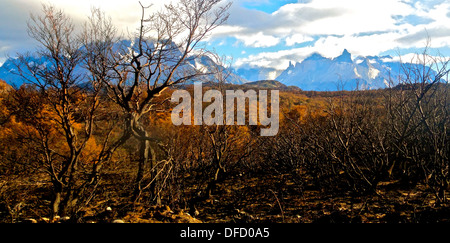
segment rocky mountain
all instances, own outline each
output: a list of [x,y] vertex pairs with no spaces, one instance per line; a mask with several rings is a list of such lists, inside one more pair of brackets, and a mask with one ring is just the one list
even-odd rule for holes
[[[290,63],[289,67],[275,79],[286,85],[291,85],[296,86],[304,90],[327,91],[362,89],[361,90],[385,88],[397,84],[398,77],[403,75],[402,66],[399,62],[394,62],[391,56],[371,56],[363,57],[359,56],[353,59],[351,54],[345,49],[340,56],[333,58],[327,58],[315,53],[302,61],[294,64]],[[412,68],[423,67],[418,64],[406,64]]]
[[[230,68],[223,67],[222,65],[218,64],[208,56],[200,56],[192,57],[188,58],[189,67],[184,67],[192,70],[189,72],[199,71],[206,74],[210,73],[214,74],[215,73],[221,73],[220,78],[224,78],[227,83],[234,84],[243,84],[248,82],[248,80],[236,74],[234,70]],[[214,75],[207,75],[203,78],[207,81],[214,80]]]
[[[174,75],[174,79],[186,74],[203,73],[201,80],[206,82],[213,81],[216,77],[212,73],[220,73],[220,77],[228,83],[235,84],[244,84],[252,81],[271,80],[276,80],[287,86],[294,86],[304,90],[325,91],[348,90],[360,89],[361,90],[385,88],[393,85],[397,85],[399,78],[403,75],[402,64],[393,60],[391,56],[368,56],[364,57],[360,56],[354,57],[345,49],[340,56],[333,58],[327,58],[317,53],[312,54],[301,62],[294,63],[290,63],[287,69],[283,70],[278,70],[271,68],[250,68],[246,67],[237,69],[223,67],[208,56],[204,55],[191,56],[179,67],[178,72]],[[25,81],[20,77],[15,75],[17,67],[14,63],[15,59],[9,58],[0,68],[0,79],[5,80],[9,84],[13,86],[19,86]],[[133,41],[128,40],[124,40],[119,43],[117,50],[125,57],[134,51],[135,45]],[[32,65],[36,65],[41,68],[46,68],[52,64],[45,60],[31,57],[27,62]],[[182,54],[174,44],[168,46],[170,49],[170,54],[167,61],[170,63]],[[79,68],[76,72],[81,77],[86,77],[86,70]],[[418,64],[408,64],[410,68],[424,68]],[[199,78],[188,80],[188,84],[194,81],[199,81]],[[147,60],[141,60],[142,64]],[[146,44],[151,47],[152,43]],[[166,73],[162,73],[163,78]]]
[[[173,78],[176,79],[185,75],[189,75],[197,73],[202,73],[206,75],[199,75],[203,79],[209,80],[215,77],[209,73],[222,73],[221,77],[225,79],[227,83],[241,84],[249,82],[235,73],[232,69],[224,67],[216,63],[209,57],[205,55],[194,55],[187,58],[183,64],[178,69]],[[4,80],[9,84],[13,86],[18,87],[27,81],[17,75],[18,71],[18,68],[16,64],[18,60],[14,58],[9,58],[0,68],[0,79]],[[137,47],[134,41],[128,40],[123,40],[116,44],[115,50],[123,57],[131,56],[130,53],[135,52]],[[181,56],[181,53],[175,44],[166,46],[167,48],[164,61],[170,65],[171,63],[175,64],[175,60]],[[52,68],[52,63],[44,58],[28,57],[27,60],[28,66],[36,67],[38,69]],[[76,75],[80,77],[80,83],[86,83],[88,72],[81,65],[75,69]],[[27,70],[27,65],[22,65],[19,67],[23,70]],[[152,42],[145,44],[151,48],[154,46]],[[164,71],[161,75],[162,79],[167,75]],[[147,60],[141,60],[141,63],[145,63]],[[189,82],[198,81],[194,79]]]
[[19,86],[24,82],[23,79],[15,74],[17,71],[17,67],[14,65],[15,59],[11,58],[8,58],[3,64],[0,68],[0,79],[2,79],[7,83],[10,85],[15,86]]

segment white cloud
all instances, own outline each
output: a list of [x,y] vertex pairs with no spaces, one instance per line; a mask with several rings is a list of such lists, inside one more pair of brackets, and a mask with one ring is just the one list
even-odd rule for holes
[[398,15],[408,15],[414,13],[414,9],[410,5],[406,4],[401,1],[385,0],[368,1],[354,0],[328,1],[330,0],[315,0],[310,3],[311,7],[319,9],[328,8],[339,8],[343,13],[342,15],[330,17],[307,23],[302,29],[305,33],[312,35],[347,35],[370,32],[393,30],[399,29],[393,16]]
[[277,45],[281,42],[280,38],[270,35],[265,34],[261,31],[257,32],[253,32],[253,30],[239,26],[233,26],[226,25],[220,26],[214,31],[214,36],[208,39],[209,41],[211,38],[226,37],[232,37],[236,38],[239,42],[243,43],[247,47],[254,47],[258,48],[263,47],[269,47]]
[[[251,55],[245,58],[240,58],[236,60],[235,65],[238,66],[267,67],[271,67],[280,70],[287,68],[289,62],[300,62],[313,53],[319,53],[325,57],[332,58],[339,56],[342,53],[343,49],[347,49],[351,53],[353,57],[360,56],[367,56],[374,55],[391,50],[397,50],[401,48],[409,48],[419,44],[414,42],[413,45],[403,45],[397,41],[404,34],[387,32],[387,33],[376,34],[360,36],[354,35],[348,35],[340,37],[336,36],[327,36],[319,38],[314,44],[306,47],[288,49],[272,52],[263,52],[255,55]],[[409,61],[414,54],[402,54],[401,57],[405,60]],[[427,44],[425,41],[419,45],[421,48],[425,47]],[[432,38],[431,43],[432,48],[436,47],[435,42]],[[393,60],[398,61],[399,57],[394,57]]]
[[294,34],[292,35],[287,37],[285,40],[287,46],[292,46],[296,44],[299,44],[307,42],[312,41],[315,39],[309,36],[306,36],[302,34]]
[[[133,32],[138,23],[140,16],[140,6],[138,0],[129,1],[115,0],[106,1],[104,0],[79,0],[75,1],[57,0],[48,0],[44,1],[38,0],[1,0],[0,17],[0,38],[2,47],[7,46],[10,48],[0,50],[0,56],[13,55],[18,52],[34,50],[37,43],[27,35],[27,23],[31,13],[36,14],[41,14],[42,4],[50,4],[55,6],[56,8],[61,9],[68,15],[72,17],[76,26],[80,26],[90,14],[92,7],[100,7],[106,14],[111,16],[114,23],[120,30],[126,32],[128,26],[130,32]],[[142,0],[143,4],[151,3],[146,0]],[[151,1],[157,3],[163,1]]]
[[300,48],[295,48],[272,52],[264,52],[244,58],[237,59],[235,65],[238,66],[243,66],[245,65],[263,67],[272,67],[278,69],[284,69],[288,66],[289,62],[299,62],[315,52],[329,58],[332,58],[340,55],[344,49],[346,49],[355,56],[360,56],[377,55],[382,52],[398,48],[399,44],[395,40],[403,35],[400,33],[389,33],[376,34],[361,36],[353,35],[339,36],[325,36],[320,38],[312,45]]
[[432,51],[428,51],[426,55],[423,55],[423,53],[414,53],[400,54],[396,56],[394,56],[390,58],[384,58],[383,61],[388,62],[392,62],[411,63],[425,65],[436,71],[440,71],[444,64],[445,66],[450,61],[450,57],[446,57]]
[[268,35],[263,34],[262,32],[259,32],[255,34],[251,34],[235,35],[236,38],[244,43],[245,46],[258,48],[261,47],[269,47],[274,46],[280,43],[280,39],[276,37]]
[[[278,68],[287,66],[289,61],[298,62],[313,52],[317,52],[328,57],[338,56],[345,47],[354,55],[374,55],[398,48],[421,48],[425,46],[427,37],[430,37],[432,47],[441,47],[450,49],[450,2],[444,0],[311,0],[285,5],[271,14],[256,10],[243,8],[244,4],[258,0],[234,0],[227,24],[217,28],[207,40],[217,40],[222,49],[231,48],[243,48],[238,52],[242,55],[255,52],[245,51],[247,47],[264,49],[269,47],[280,51],[266,51],[236,60],[236,64],[245,65],[253,65]],[[127,1],[119,0],[80,0],[76,1],[48,0],[44,3],[53,4],[75,18],[78,24],[88,15],[92,6],[101,7],[113,20],[119,29],[134,32],[140,17],[140,6],[138,0]],[[2,4],[0,11],[0,37],[2,46],[8,46],[8,51],[15,52],[19,49],[33,49],[34,42],[27,41],[26,24],[30,11],[39,11],[41,0],[1,0]],[[141,0],[144,5],[154,4],[153,9],[160,7],[168,1]],[[309,46],[301,48],[292,48],[297,44],[312,42]],[[5,48],[1,48],[0,56],[4,56]],[[415,20],[426,20],[419,23],[410,22]],[[235,38],[237,42],[229,41],[229,37]]]
[[382,52],[393,49],[399,48],[401,46],[395,40],[403,35],[400,33],[396,33],[386,32],[388,33],[365,35],[361,36],[355,35],[346,35],[341,37],[333,36],[329,36],[323,37],[316,41],[314,45],[314,48],[321,53],[326,56],[336,56],[340,54],[343,49],[348,49],[352,54],[365,56],[370,55],[376,55]]
[[[151,7],[145,10],[147,15],[154,11],[173,1],[141,0],[130,0],[126,1],[122,0],[79,0],[75,1],[59,0],[48,0],[43,3],[50,3],[63,10],[68,14],[81,22],[85,21],[86,17],[90,15],[92,7],[100,8],[106,15],[111,16],[113,22],[121,31],[133,33],[137,29],[141,16],[141,7],[139,3],[140,1],[144,7]],[[39,0],[31,0],[34,1],[41,1]]]
[[334,0],[313,0],[306,3],[287,4],[283,6],[277,11],[271,14],[264,13],[259,11],[245,9],[236,5],[230,10],[231,14],[229,22],[229,25],[242,27],[257,32],[261,31],[265,34],[285,38],[293,34],[303,34],[307,36],[316,35],[341,35],[397,29],[396,20],[391,16],[400,15],[408,15],[413,14],[415,10],[409,4],[405,3],[401,0],[342,0],[338,1]]
[[274,68],[278,70],[282,70],[286,68],[291,60],[302,60],[316,51],[313,47],[309,46],[309,47],[300,48],[296,48],[274,52],[262,52],[258,54],[254,55],[250,55],[249,57],[236,59],[238,60],[233,64],[237,67],[245,66],[256,67],[270,67]]
[[[267,47],[275,45],[283,51],[265,52],[238,59],[235,64],[240,67],[245,65],[267,67],[286,68],[290,60],[296,62],[301,61],[313,52],[317,52],[327,57],[334,57],[340,55],[343,49],[347,49],[355,56],[377,55],[383,52],[405,48],[422,48],[426,46],[428,36],[431,40],[431,47],[442,48],[450,48],[450,12],[450,5],[449,1],[433,0],[433,4],[427,1],[393,0],[312,0],[310,1],[284,5],[277,11],[271,14],[235,7],[231,13],[231,22],[228,28],[234,32],[222,32],[221,35],[231,35],[241,40],[245,46],[252,46]],[[288,49],[296,44],[314,41],[309,47]],[[283,40],[280,44],[275,40]]]

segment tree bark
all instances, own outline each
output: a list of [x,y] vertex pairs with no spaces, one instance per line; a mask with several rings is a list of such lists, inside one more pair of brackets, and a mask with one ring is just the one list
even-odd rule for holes
[[[142,185],[145,174],[146,169],[149,165],[150,175],[150,182],[151,180],[150,189],[150,194],[153,199],[156,193],[156,183],[157,177],[156,179],[157,172],[155,166],[156,158],[155,153],[153,149],[149,140],[147,139],[139,139],[139,152],[138,169],[135,181],[135,186],[133,194],[133,199],[134,201],[138,200],[142,192]],[[140,128],[139,134],[144,137],[148,137],[149,135],[147,131],[141,127]]]
[[54,182],[54,196],[52,204],[52,208],[51,217],[53,218],[58,215],[60,207],[62,192],[62,185],[58,182]]
[[133,195],[133,199],[136,200],[140,197],[141,191],[142,179],[143,181],[145,170],[146,165],[148,162],[149,154],[149,150],[150,142],[146,140],[143,139],[139,140],[139,152],[138,169],[135,181],[135,187]]

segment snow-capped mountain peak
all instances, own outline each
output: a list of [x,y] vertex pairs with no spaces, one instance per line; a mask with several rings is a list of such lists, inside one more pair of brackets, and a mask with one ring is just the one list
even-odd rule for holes
[[352,63],[351,54],[346,50],[348,49],[344,49],[343,53],[339,56],[334,59],[332,59],[338,62]]
[[312,54],[303,61],[313,61],[328,60],[327,58],[322,56],[322,55],[318,53],[314,53]]
[[[396,80],[391,80],[391,77],[397,77],[401,76],[402,64],[398,62],[394,62],[390,56],[385,56],[381,57],[375,56],[371,56],[363,57],[359,56],[352,59],[352,54],[345,49],[340,56],[333,58],[326,58],[317,53],[312,54],[301,62],[296,64],[295,66],[291,65],[275,79],[288,86],[296,86],[304,90],[329,91],[334,91],[342,88],[346,90],[361,89],[376,89],[389,87],[386,81],[391,81],[395,84]],[[410,64],[413,65],[420,65],[418,64]]]
[[[173,77],[175,79],[184,75],[200,73],[205,75],[199,75],[203,79],[214,78],[213,72],[223,72],[226,83],[241,84],[248,82],[248,81],[235,74],[231,69],[222,66],[206,55],[192,55],[185,59],[185,60],[178,68]],[[10,84],[19,87],[25,82],[20,76],[16,75],[17,71],[17,65],[23,66],[22,69],[26,73],[31,74],[26,66],[13,58],[8,58],[0,68],[0,79],[3,79]],[[131,60],[132,57],[136,55],[138,49],[136,40],[123,39],[114,44],[114,48],[115,54],[119,55],[124,60]],[[176,60],[181,57],[182,53],[174,42],[169,43],[163,43],[165,51],[161,55],[161,59],[169,65],[174,64]],[[39,66],[47,64],[48,60],[43,57],[39,58],[31,56],[32,57],[28,57],[29,66],[35,65]],[[89,75],[87,70],[81,64],[76,67],[76,73],[83,77],[85,77]],[[155,50],[155,55],[159,55],[155,47],[158,44],[151,40],[144,41],[144,45],[151,50]],[[141,63],[145,63],[149,61],[148,57],[141,57]],[[167,73],[161,72],[161,80],[167,77]],[[148,68],[154,68],[154,64],[150,64]],[[80,80],[80,82],[89,82],[86,80]],[[149,70],[144,70],[141,72],[145,72]],[[189,81],[195,81],[194,79]]]

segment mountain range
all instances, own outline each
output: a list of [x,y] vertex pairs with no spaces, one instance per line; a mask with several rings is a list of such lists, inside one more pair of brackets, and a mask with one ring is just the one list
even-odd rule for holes
[[[255,81],[266,80],[276,80],[287,86],[294,86],[304,90],[327,91],[361,89],[361,90],[385,88],[398,83],[394,82],[402,75],[402,64],[393,60],[391,56],[358,56],[352,59],[352,55],[345,49],[340,56],[333,58],[327,58],[317,53],[314,53],[302,61],[297,63],[290,62],[286,70],[278,70],[271,68],[242,68],[236,69],[223,67],[208,56],[205,55],[188,57],[186,61],[179,69],[180,73],[190,73],[199,72],[203,73],[220,72],[227,82],[239,85]],[[5,80],[9,84],[18,87],[24,82],[21,77],[13,73],[17,71],[14,58],[9,58],[0,68],[0,79]],[[30,58],[29,62],[45,66],[48,62],[42,59]],[[134,41],[124,40],[119,44],[128,46],[131,51],[134,47]],[[415,68],[420,66],[417,64],[408,64]],[[83,73],[82,68],[78,72]]]
[[[282,71],[275,79],[285,85],[298,87],[304,90],[325,91],[348,90],[358,89],[362,90],[386,88],[398,84],[399,77],[403,76],[403,67],[413,68],[424,67],[419,64],[402,64],[396,61],[390,56],[367,56],[365,57],[359,56],[353,59],[351,54],[345,49],[340,56],[333,58],[327,58],[317,53],[314,53],[302,61],[295,63],[290,62],[288,68]],[[238,69],[237,73],[252,80],[256,77],[261,78],[261,71],[255,68],[251,69]]]
[[[175,79],[197,73],[205,74],[196,79],[191,79],[190,82],[202,80],[210,80],[211,73],[222,72],[221,76],[226,82],[236,84],[242,84],[249,81],[237,75],[230,69],[215,63],[213,59],[206,55],[197,55],[193,56],[189,56],[178,68],[173,77]],[[16,58],[8,58],[0,68],[0,79],[4,80],[9,84],[15,87],[21,86],[25,81],[21,76],[17,75],[19,67],[26,73],[30,74],[28,67],[36,68],[36,71],[53,67],[52,61],[43,57],[36,57],[32,55],[26,57],[25,65]],[[131,57],[131,53],[136,52],[138,47],[136,41],[128,40],[122,40],[114,45],[114,51],[118,53],[123,58]],[[175,65],[175,60],[183,55],[173,42],[172,44],[166,46],[166,51],[160,53],[164,53],[163,60],[167,65]],[[78,65],[74,71],[75,76],[79,77],[81,84],[87,82],[88,71],[84,69],[82,65]],[[162,81],[167,74],[168,69],[164,69],[161,72],[161,79]],[[154,48],[153,42],[149,41],[145,44],[151,48]],[[141,57],[141,63],[146,63],[145,57]],[[158,76],[158,72],[153,76]]]

